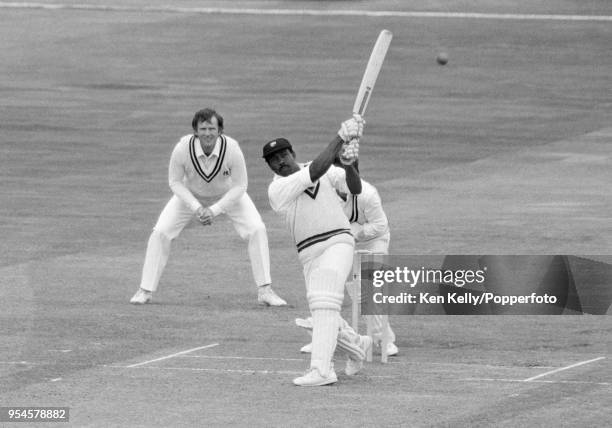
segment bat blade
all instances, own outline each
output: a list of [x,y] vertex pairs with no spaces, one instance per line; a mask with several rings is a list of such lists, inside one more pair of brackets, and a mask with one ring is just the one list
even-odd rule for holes
[[357,95],[353,108],[353,112],[362,116],[364,115],[375,84],[393,36],[389,30],[382,30],[379,35],[376,41],[367,64]]

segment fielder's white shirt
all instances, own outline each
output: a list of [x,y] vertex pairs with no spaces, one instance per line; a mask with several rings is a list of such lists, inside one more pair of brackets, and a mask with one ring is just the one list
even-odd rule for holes
[[300,164],[300,170],[286,177],[276,175],[268,189],[268,194],[271,206],[274,211],[283,215],[289,230],[297,247],[299,258],[302,263],[315,257],[330,245],[340,242],[344,242],[354,245],[354,240],[350,231],[350,224],[342,209],[335,189],[340,189],[346,188],[345,180],[338,180],[338,174],[329,174],[329,170],[315,183],[311,182],[308,164]]
[[174,194],[195,211],[202,205],[201,200],[208,198],[222,196],[219,200],[210,206],[214,216],[225,212],[226,208],[236,202],[247,191],[248,181],[246,166],[243,154],[237,141],[226,135],[219,136],[210,155],[206,156],[201,147],[199,139],[193,135],[186,135],[181,138],[174,148],[171,157],[169,167],[169,185]]
[[362,179],[362,192],[357,195],[348,193],[346,201],[340,199],[345,214],[348,218],[351,225],[351,229],[354,237],[357,242],[364,242],[379,238],[390,233],[388,221],[387,217],[382,207],[382,202],[378,192],[374,186]]

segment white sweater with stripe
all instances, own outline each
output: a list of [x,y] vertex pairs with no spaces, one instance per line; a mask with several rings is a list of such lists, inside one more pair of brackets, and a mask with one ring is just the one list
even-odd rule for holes
[[268,195],[272,209],[283,216],[298,250],[300,261],[304,262],[317,256],[329,246],[339,242],[345,242],[354,246],[354,241],[350,231],[350,225],[348,219],[344,213],[335,189],[346,189],[346,183],[339,175],[329,171],[325,174],[315,183],[311,182],[308,164],[302,164],[300,170],[286,177],[276,175],[268,189]]
[[168,175],[169,179],[169,185],[174,194],[195,211],[202,205],[210,205],[210,208],[215,216],[224,212],[227,207],[234,203],[247,191],[248,181],[246,166],[243,154],[237,141],[226,135],[220,135],[211,154],[206,156],[201,147],[199,139],[193,135],[185,135],[175,146],[171,156]]

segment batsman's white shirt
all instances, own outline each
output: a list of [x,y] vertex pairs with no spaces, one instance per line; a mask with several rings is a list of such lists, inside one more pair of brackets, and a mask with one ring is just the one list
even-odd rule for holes
[[215,216],[226,211],[229,206],[237,202],[247,190],[248,180],[246,166],[243,154],[237,141],[226,135],[219,136],[212,152],[209,156],[205,155],[201,147],[199,139],[193,135],[186,135],[177,143],[172,153],[169,166],[169,185],[173,192],[177,196],[195,212],[202,205],[201,200],[213,197],[223,196],[209,207]]
[[276,175],[268,189],[268,195],[272,209],[283,216],[298,250],[298,256],[302,264],[318,256],[328,247],[336,243],[344,242],[354,246],[354,240],[351,234],[348,218],[344,214],[335,189],[341,190],[346,188],[346,181],[340,179],[340,175],[336,173],[329,173],[333,166],[315,183],[311,182],[308,164],[300,164],[300,170],[286,177]]

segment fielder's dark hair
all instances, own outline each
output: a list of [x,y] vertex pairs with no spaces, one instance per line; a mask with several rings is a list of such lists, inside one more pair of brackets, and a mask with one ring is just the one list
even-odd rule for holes
[[211,121],[209,120],[213,117],[216,117],[218,123],[219,133],[223,133],[223,117],[212,108],[206,108],[200,110],[196,112],[192,120],[192,127],[194,131],[197,131],[198,124],[201,122]]

